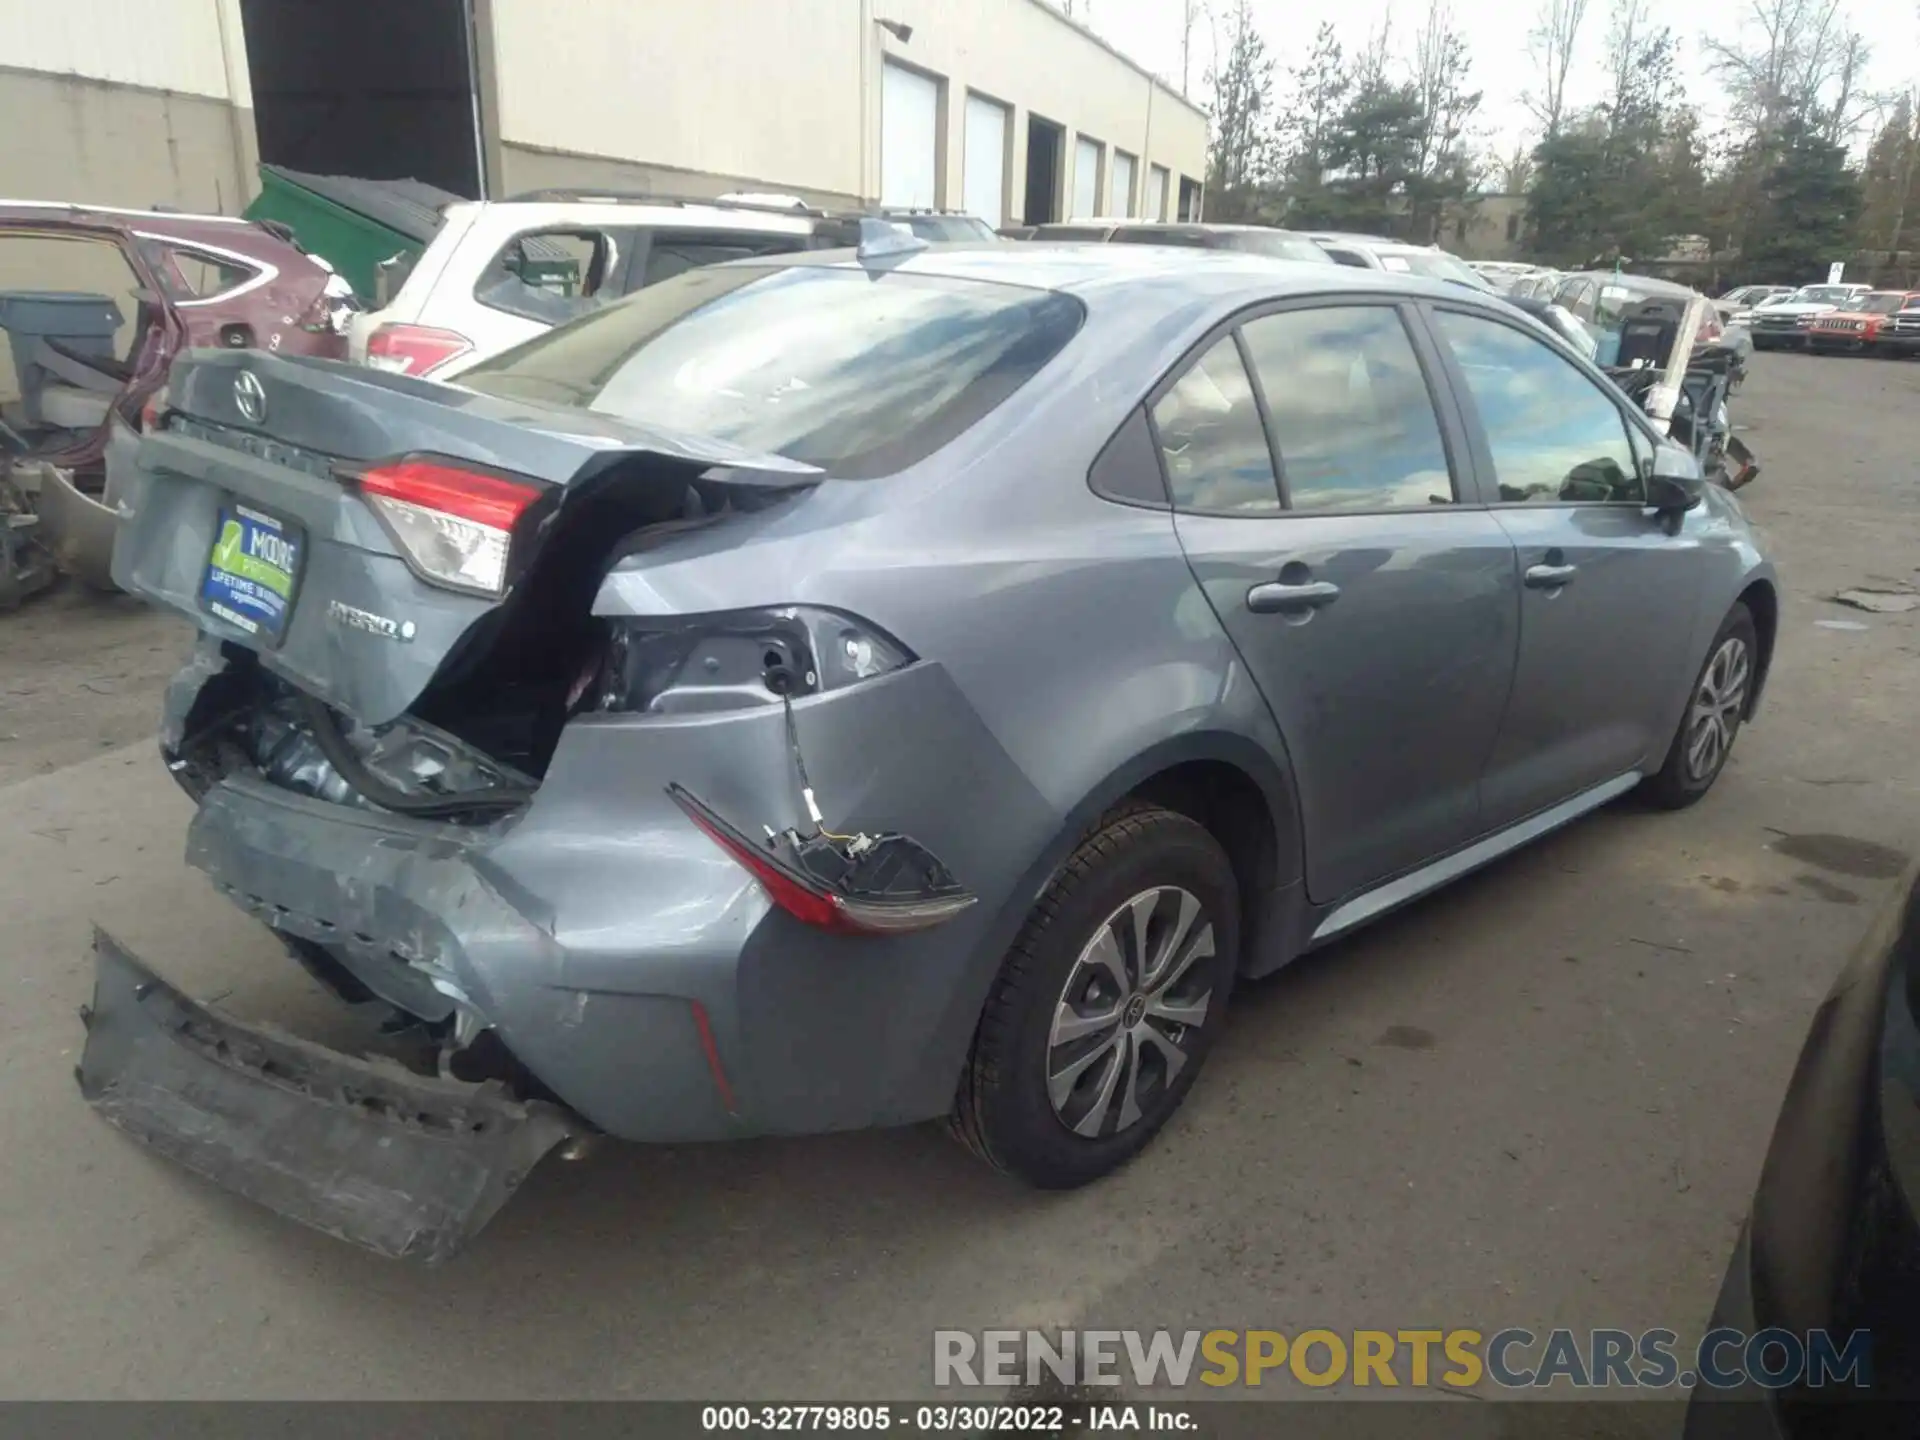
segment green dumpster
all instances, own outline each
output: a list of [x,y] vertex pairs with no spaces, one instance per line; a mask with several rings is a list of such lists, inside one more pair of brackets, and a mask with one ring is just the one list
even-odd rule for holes
[[378,181],[312,174],[264,164],[260,167],[261,193],[244,213],[248,220],[277,222],[290,228],[304,249],[327,260],[369,308],[383,305],[390,296],[382,294],[381,277],[384,263],[399,256],[400,264],[389,271],[389,287],[398,288],[396,275],[403,275],[437,232],[444,207],[463,198],[422,182],[410,180]]

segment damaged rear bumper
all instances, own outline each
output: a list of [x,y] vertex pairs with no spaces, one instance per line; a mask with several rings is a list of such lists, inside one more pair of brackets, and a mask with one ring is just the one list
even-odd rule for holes
[[473,1085],[419,1076],[392,1062],[353,1058],[286,1034],[242,1024],[183,996],[103,933],[95,933],[96,981],[78,1079],[85,1098],[107,1121],[178,1163],[289,1218],[388,1256],[436,1263],[454,1254],[483,1227],[546,1154],[582,1126],[558,1106],[513,1101],[498,1085]]

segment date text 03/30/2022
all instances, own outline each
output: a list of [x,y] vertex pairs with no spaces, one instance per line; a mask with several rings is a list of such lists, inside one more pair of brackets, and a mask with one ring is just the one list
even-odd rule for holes
[[1199,1425],[1190,1407],[1149,1404],[900,1404],[713,1405],[701,1407],[701,1430],[706,1433],[780,1431],[902,1432],[908,1434],[952,1434],[969,1436],[990,1433],[1058,1434],[1064,1431],[1151,1431],[1177,1433],[1197,1431]]

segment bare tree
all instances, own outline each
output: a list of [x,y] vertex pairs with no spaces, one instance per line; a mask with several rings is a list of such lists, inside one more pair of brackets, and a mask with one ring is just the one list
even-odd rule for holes
[[1734,116],[1753,140],[1766,140],[1791,120],[1797,120],[1838,143],[1851,134],[1871,106],[1860,92],[1859,81],[1869,48],[1864,37],[1849,25],[1840,0],[1749,0],[1748,13],[1739,33],[1731,39],[1710,38],[1703,42],[1710,64],[1726,85]]
[[1387,82],[1393,57],[1392,48],[1393,11],[1390,0],[1377,30],[1369,33],[1365,46],[1357,53],[1354,80],[1355,88],[1363,90],[1378,88]]
[[1228,207],[1246,199],[1246,191],[1272,178],[1275,139],[1270,122],[1274,63],[1252,18],[1249,0],[1236,0],[1228,18],[1230,33],[1226,52],[1209,76],[1212,91],[1213,149],[1209,189]]
[[1566,111],[1566,91],[1580,29],[1586,12],[1588,0],[1540,0],[1535,26],[1529,37],[1529,52],[1541,70],[1541,94],[1524,96],[1528,107],[1541,122],[1548,140],[1557,137]]
[[1830,107],[1826,107],[1823,134],[1831,143],[1846,144],[1868,114],[1882,106],[1886,98],[1865,93],[1859,83],[1872,49],[1861,33],[1848,29],[1840,40],[1835,64],[1837,92]]
[[1418,154],[1418,169],[1423,175],[1436,166],[1442,157],[1455,149],[1463,136],[1467,121],[1480,104],[1482,92],[1465,90],[1471,62],[1464,36],[1457,30],[1448,0],[1429,0],[1428,15],[1415,40],[1415,86],[1424,121]]
[[1499,179],[1502,194],[1519,195],[1527,191],[1534,169],[1532,147],[1523,141],[1515,143],[1511,151],[1496,160],[1492,168]]

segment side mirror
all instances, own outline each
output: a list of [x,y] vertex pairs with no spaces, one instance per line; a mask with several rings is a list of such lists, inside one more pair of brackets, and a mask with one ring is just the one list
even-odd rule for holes
[[1706,483],[1697,462],[1690,453],[1671,445],[1662,445],[1656,450],[1646,487],[1647,505],[1662,515],[1678,516],[1702,502]]

